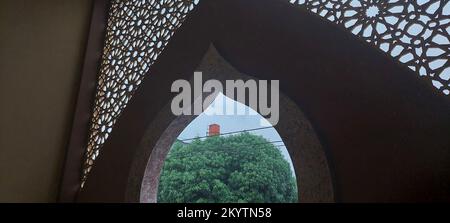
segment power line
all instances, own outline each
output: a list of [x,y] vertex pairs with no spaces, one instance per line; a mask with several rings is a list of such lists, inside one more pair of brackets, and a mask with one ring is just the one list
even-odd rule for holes
[[226,135],[234,134],[244,132],[254,131],[266,129],[270,128],[274,128],[271,126],[267,126],[269,127],[263,127],[252,129],[243,130],[230,132],[218,134],[217,135],[209,136],[198,137],[185,139],[179,139],[177,140],[184,141],[188,141],[198,139],[208,138],[210,137]]
[[[260,143],[255,143],[239,145],[231,146],[232,145],[227,146],[226,145],[227,149],[232,148],[238,148],[238,149],[243,147],[252,146],[268,144],[272,144],[274,146],[279,148],[280,146],[284,147],[282,146],[286,147],[283,142],[284,141],[278,140],[274,141],[272,141]],[[176,157],[183,158],[189,158],[193,156],[178,156]],[[272,143],[283,143],[283,145],[275,145]]]
[[[281,143],[283,143],[283,141],[279,140],[277,141],[272,141],[260,143],[256,143],[248,144],[238,145],[242,147],[247,146],[263,145],[266,144]],[[275,144],[274,146],[276,146]]]
[[[242,145],[235,145],[238,147],[252,146],[261,145],[268,144],[272,144],[274,146],[285,146],[283,141],[281,140],[277,140],[275,141],[271,141],[259,143],[244,144]],[[275,145],[272,143],[283,143],[283,145]],[[233,146],[229,146],[227,147],[231,147]]]

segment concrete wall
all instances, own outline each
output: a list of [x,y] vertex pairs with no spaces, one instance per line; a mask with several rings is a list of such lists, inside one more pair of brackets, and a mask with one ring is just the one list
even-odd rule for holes
[[92,0],[1,0],[0,5],[0,202],[55,202],[57,197],[68,139],[70,132],[79,84],[90,19]]

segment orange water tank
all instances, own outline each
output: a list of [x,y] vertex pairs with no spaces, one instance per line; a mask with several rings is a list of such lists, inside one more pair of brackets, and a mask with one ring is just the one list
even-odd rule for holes
[[209,124],[208,135],[209,136],[213,136],[220,135],[220,125],[216,124],[211,124],[210,126]]

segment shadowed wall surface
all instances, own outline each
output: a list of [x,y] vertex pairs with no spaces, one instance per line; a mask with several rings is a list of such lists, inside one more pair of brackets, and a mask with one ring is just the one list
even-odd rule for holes
[[0,5],[0,202],[55,202],[57,197],[66,149],[71,128],[77,93],[79,86],[83,59],[88,33],[92,0],[43,0],[39,1],[25,0],[1,0]]
[[203,1],[174,36],[156,62],[116,124],[114,130],[105,144],[79,197],[79,201],[126,201],[125,194],[129,177],[129,170],[137,148],[149,123],[154,120],[160,109],[171,100],[170,85],[174,80],[187,77],[194,72],[209,44],[213,43],[223,57],[239,71],[263,79],[279,79],[281,91],[291,98],[304,112],[316,131],[329,159],[331,168],[335,174],[336,200],[343,202],[367,202],[446,201],[450,199],[448,134],[449,130],[448,99],[436,93],[430,83],[420,80],[412,72],[346,31],[340,29],[307,12],[293,8],[286,3],[270,0],[218,0],[214,1]]

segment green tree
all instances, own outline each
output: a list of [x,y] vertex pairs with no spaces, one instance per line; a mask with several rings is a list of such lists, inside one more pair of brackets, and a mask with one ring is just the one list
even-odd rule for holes
[[280,151],[272,144],[268,142],[265,138],[248,133],[224,137],[218,136],[206,138],[205,140],[195,140],[187,145],[179,141],[174,143],[166,159],[160,178],[158,194],[158,202],[169,203],[229,203],[233,202],[252,203],[280,203],[297,202],[297,185],[288,163],[283,157]]

